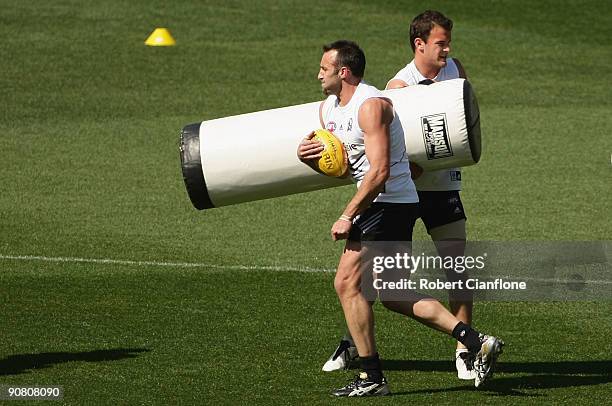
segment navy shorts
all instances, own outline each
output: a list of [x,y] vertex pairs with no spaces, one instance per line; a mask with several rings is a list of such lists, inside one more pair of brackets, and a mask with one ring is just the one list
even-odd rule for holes
[[459,191],[418,191],[420,216],[428,231],[429,230],[444,225],[452,223],[466,218],[463,206],[460,198]]
[[419,207],[418,203],[373,203],[369,208],[353,220],[353,225],[349,234],[348,240],[353,241],[411,241],[414,225],[419,215]]

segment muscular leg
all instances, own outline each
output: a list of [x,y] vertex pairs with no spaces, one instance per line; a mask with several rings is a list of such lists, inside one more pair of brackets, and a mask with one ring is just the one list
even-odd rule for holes
[[411,317],[427,326],[450,335],[457,324],[459,320],[452,315],[441,303],[431,297],[413,292],[412,298],[406,301],[393,301],[381,300],[383,305],[387,308],[398,313]]
[[[375,342],[373,332],[373,316],[371,305],[361,293],[360,286],[361,281],[360,264],[360,244],[349,241],[341,258],[335,281],[335,287],[342,305],[350,334],[356,346],[361,357],[368,356],[376,353]],[[472,320],[472,297],[466,297],[471,291],[449,292],[449,300],[450,312],[440,303],[429,296],[415,292],[407,291],[406,296],[402,301],[381,299],[382,305],[391,310],[406,315],[434,329],[450,334],[459,321],[469,325]],[[440,256],[460,256],[464,254],[465,246],[465,239],[451,238],[443,240],[435,241]],[[461,230],[465,230],[465,219],[449,225],[438,227],[431,230],[432,239],[439,238],[443,235],[460,235]],[[450,269],[447,275],[448,279],[452,281],[465,277],[465,274],[459,274]],[[466,348],[463,344],[457,341],[457,348]]]
[[361,271],[360,267],[361,245],[359,242],[347,241],[344,251],[340,259],[334,283],[334,286],[342,306],[348,328],[357,349],[360,357],[368,357],[376,354],[376,349],[374,335],[374,324],[373,313],[371,303],[364,296],[361,291]]
[[[437,248],[438,252],[441,257],[449,256],[453,257],[464,256],[466,242],[465,223],[465,219],[448,224],[430,229],[429,233]],[[449,305],[451,313],[459,320],[467,324],[471,325],[472,321],[473,307],[473,292],[469,290],[455,291],[449,290]],[[458,273],[453,270],[447,270],[447,279],[450,281],[463,280],[467,279],[466,273]],[[464,345],[458,342],[456,347],[460,349],[466,348]]]

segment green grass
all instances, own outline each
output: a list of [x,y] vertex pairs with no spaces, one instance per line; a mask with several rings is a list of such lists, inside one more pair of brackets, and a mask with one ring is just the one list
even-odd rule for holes
[[[198,268],[110,263],[62,263],[0,259],[1,304],[0,384],[63,384],[65,403],[326,404],[332,401],[326,393],[354,373],[324,374],[319,371],[344,325],[332,285],[333,273],[245,271],[232,266],[334,269],[341,247],[329,239],[329,228],[354,190],[347,187],[200,212],[192,209],[182,181],[178,153],[178,134],[183,125],[213,118],[321,99],[316,76],[322,43],[343,37],[358,40],[368,55],[367,80],[380,87],[408,61],[407,26],[411,16],[428,7],[439,8],[455,20],[453,52],[464,64],[480,101],[485,150],[480,164],[465,169],[463,199],[468,215],[468,236],[474,240],[609,240],[612,233],[610,107],[612,15],[602,1],[393,2],[204,1],[200,2],[121,1],[72,1],[28,2],[0,0],[0,87],[3,101],[0,105],[0,255],[67,257],[209,264]],[[495,331],[509,342],[497,376],[485,390],[477,392],[454,378],[449,360],[453,347],[449,339],[376,306],[378,340],[395,396],[375,403],[504,403],[563,402],[605,403],[611,388],[610,301],[577,303],[478,303],[474,323],[484,331]],[[142,45],[148,34],[157,26],[168,27],[177,40],[177,47],[158,49]],[[427,238],[420,225],[415,238]]]

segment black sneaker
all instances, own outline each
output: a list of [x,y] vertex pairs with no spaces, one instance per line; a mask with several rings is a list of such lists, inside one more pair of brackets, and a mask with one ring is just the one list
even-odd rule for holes
[[383,376],[381,382],[375,382],[369,379],[367,372],[361,372],[356,378],[344,387],[332,391],[332,395],[339,397],[344,397],[379,396],[388,395],[390,392],[386,380]]

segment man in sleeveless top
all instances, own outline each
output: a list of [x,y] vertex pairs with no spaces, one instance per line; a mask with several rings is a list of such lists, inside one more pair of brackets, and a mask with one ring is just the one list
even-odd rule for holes
[[[466,218],[459,193],[461,186],[461,173],[459,168],[423,172],[421,168],[411,162],[412,175],[418,192],[420,217],[435,244],[441,257],[455,257],[464,255],[466,237]],[[438,11],[428,10],[413,18],[410,27],[410,44],[414,54],[414,59],[397,73],[387,84],[386,89],[395,89],[430,81],[440,81],[459,78],[467,78],[460,61],[449,56],[453,22]],[[473,293],[471,290],[449,290],[449,306],[453,315],[466,324],[472,324]],[[323,367],[324,372],[347,368],[356,355],[354,344],[350,334],[346,334],[335,351]],[[458,342],[455,353],[455,362],[458,378],[469,380],[476,378],[476,372],[473,367],[471,357],[465,346]],[[446,275],[449,281],[464,280],[468,278],[467,273],[459,273],[449,270]]]
[[[415,179],[420,201],[421,219],[435,244],[441,257],[464,255],[466,236],[466,218],[459,193],[461,189],[461,173],[459,168],[428,172],[414,170],[421,173]],[[438,81],[460,78],[468,79],[460,61],[449,57],[453,22],[438,11],[428,10],[413,18],[410,28],[410,44],[414,54],[414,59],[391,79],[387,85],[387,89],[392,89],[415,85],[427,80]],[[453,314],[464,323],[471,324],[472,320],[473,296],[470,290],[463,291],[449,291],[449,306]],[[468,355],[465,347],[458,341],[455,355],[457,374],[460,379],[474,379],[476,374],[466,356]],[[446,272],[448,280],[466,279],[468,274],[451,271]]]
[[[364,295],[362,279],[368,276],[361,268],[364,243],[368,241],[411,243],[412,228],[417,217],[418,201],[407,161],[402,127],[390,101],[375,88],[363,82],[365,67],[365,54],[354,42],[341,40],[324,46],[318,77],[324,93],[329,96],[321,105],[319,118],[323,127],[331,130],[343,143],[347,152],[350,175],[357,184],[357,190],[331,228],[331,235],[334,240],[347,240],[338,265],[334,286],[341,303],[349,331],[355,343],[363,371],[347,385],[331,392],[337,396],[363,396],[384,395],[389,393],[374,339],[373,299]],[[483,335],[456,318],[443,306],[430,297],[413,292],[408,299],[391,301],[381,300],[384,306],[394,311],[414,318],[430,327],[446,333],[463,343],[476,357],[476,362],[482,373],[477,381],[477,386],[490,376],[495,361],[503,343],[495,337]],[[297,157],[316,171],[323,147],[320,143],[312,140],[314,133],[310,133],[298,147]]]

